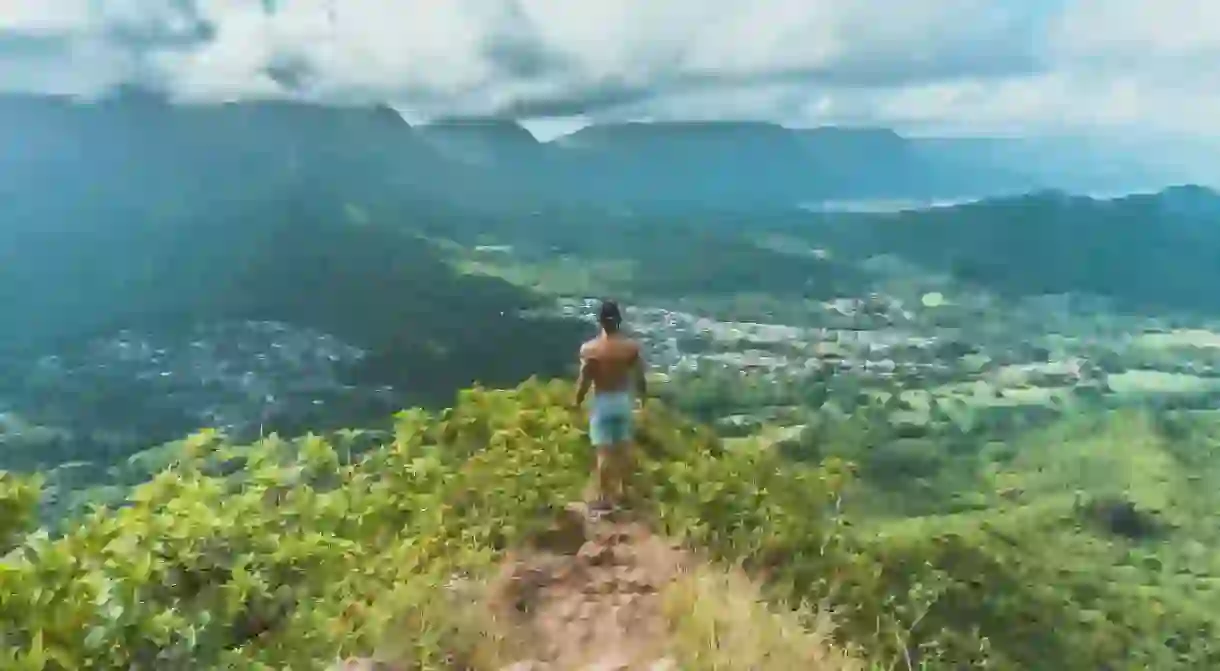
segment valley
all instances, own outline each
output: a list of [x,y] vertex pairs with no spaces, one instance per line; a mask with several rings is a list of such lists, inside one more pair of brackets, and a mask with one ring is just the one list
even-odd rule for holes
[[[655,379],[678,388],[699,376],[737,377],[748,387],[770,386],[768,398],[797,408],[820,396],[809,389],[820,386],[849,396],[871,390],[900,396],[893,417],[927,423],[934,408],[964,405],[978,412],[1025,414],[1047,418],[1072,412],[1082,404],[1097,407],[1152,404],[1172,408],[1210,408],[1220,401],[1220,322],[1205,315],[1144,315],[1119,312],[1106,298],[1064,294],[1008,298],[909,267],[895,269],[875,259],[863,262],[852,280],[858,293],[822,299],[757,293],[643,298],[626,306],[627,326],[644,344]],[[483,259],[479,264],[459,263],[468,272],[493,275],[553,294],[554,306],[529,313],[583,320],[592,334],[598,297],[631,292],[628,265],[571,259],[540,267],[514,261],[510,244],[498,250],[495,263],[487,260],[485,250],[467,250]],[[774,417],[776,406],[750,407],[749,399],[726,397],[720,412],[739,421],[754,410]],[[583,267],[585,273],[575,284],[591,290],[587,296],[556,295],[565,267]],[[756,283],[767,284],[767,267],[758,268]],[[781,314],[785,321],[759,321],[771,312]],[[660,265],[647,272],[661,276],[667,270]]]
[[[826,613],[792,613],[794,659],[860,657],[880,668],[1199,669],[1220,666],[1220,561],[1220,303],[1217,299],[1220,195],[1202,186],[1171,186],[1109,199],[1077,195],[1107,185],[1088,169],[1108,162],[1093,154],[1069,180],[1038,175],[1068,144],[1000,161],[1015,142],[907,138],[887,129],[794,129],[752,122],[604,124],[543,144],[512,122],[406,123],[392,110],[265,102],[182,108],[130,92],[90,104],[23,96],[0,97],[0,116],[18,151],[0,156],[10,207],[0,211],[0,293],[9,327],[0,336],[0,653],[19,655],[24,668],[313,668],[339,654],[364,657],[390,640],[414,669],[442,669],[498,637],[462,638],[454,584],[479,585],[561,534],[555,513],[583,495],[593,463],[584,410],[571,407],[578,343],[595,333],[590,313],[605,295],[626,305],[628,328],[644,342],[655,398],[641,409],[632,507],[657,536],[741,573],[749,608],[720,604],[752,644],[782,603],[826,604]],[[705,631],[687,648],[695,670],[709,638]],[[814,616],[835,627],[805,631]]]

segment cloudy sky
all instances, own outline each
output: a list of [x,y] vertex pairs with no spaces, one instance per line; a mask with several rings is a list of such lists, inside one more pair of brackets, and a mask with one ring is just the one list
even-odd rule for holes
[[961,133],[994,132],[1040,133],[1098,128],[1119,133],[1138,130],[1220,138],[1220,0],[0,0],[0,90],[95,93],[122,82],[148,83],[184,99],[207,100],[286,95],[344,102],[389,101],[411,118],[484,114],[556,121],[530,125],[547,134],[588,120],[750,118],[800,125],[834,123],[881,124],[917,132]]

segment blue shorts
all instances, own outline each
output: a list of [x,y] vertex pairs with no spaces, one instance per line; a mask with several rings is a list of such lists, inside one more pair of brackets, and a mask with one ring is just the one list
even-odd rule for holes
[[592,402],[589,433],[592,444],[596,447],[605,447],[631,440],[633,433],[632,398],[627,392],[613,392],[594,395]]

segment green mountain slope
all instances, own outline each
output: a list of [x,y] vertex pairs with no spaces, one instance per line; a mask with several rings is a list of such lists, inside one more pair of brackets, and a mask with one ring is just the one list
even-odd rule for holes
[[[59,538],[19,529],[33,501],[17,477],[5,476],[0,490],[7,555],[0,564],[0,645],[5,669],[156,668],[323,668],[338,655],[366,655],[392,638],[411,668],[451,668],[462,639],[448,638],[443,586],[456,578],[487,579],[505,554],[553,531],[558,512],[581,495],[592,459],[578,414],[568,409],[570,385],[532,381],[510,391],[468,390],[444,413],[403,412],[393,432],[371,448],[359,448],[350,434],[289,440],[274,437],[243,447],[206,432],[184,440],[173,464],[130,492],[127,503],[70,521]],[[710,433],[651,403],[640,427],[640,460],[632,506],[654,529],[708,559],[738,564],[763,582],[767,599],[832,605],[840,642],[878,661],[955,669],[989,660],[990,668],[1203,668],[1218,664],[1216,604],[1207,587],[1215,581],[1215,495],[1198,474],[1216,473],[1214,419],[1177,417],[1158,422],[1121,414],[1040,437],[1046,447],[993,467],[995,490],[987,507],[972,513],[877,524],[854,516],[852,498],[864,491],[846,464],[832,460],[813,467],[788,463],[774,451],[727,448]],[[1149,523],[1136,534],[1114,520],[1124,500]],[[1094,484],[1071,475],[1106,467],[1128,478]]]

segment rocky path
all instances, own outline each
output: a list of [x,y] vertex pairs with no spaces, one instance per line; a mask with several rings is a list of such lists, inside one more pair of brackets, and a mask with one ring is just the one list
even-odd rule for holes
[[507,558],[491,590],[493,606],[516,623],[531,642],[536,657],[510,666],[511,671],[632,670],[662,671],[677,668],[665,655],[664,638],[668,628],[662,612],[661,590],[686,568],[686,557],[678,548],[651,534],[643,525],[620,518],[591,519],[581,507],[571,507],[563,528],[536,548]]
[[[500,671],[677,671],[677,665],[666,655],[665,642],[668,628],[662,609],[662,590],[689,567],[688,558],[678,547],[652,534],[644,525],[626,518],[622,512],[594,518],[582,504],[569,506],[549,532],[540,536],[529,547],[508,553],[486,592],[486,604],[497,620],[508,625],[529,655],[504,667]],[[363,658],[351,658],[332,667],[337,671],[398,671],[394,666]]]

